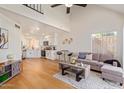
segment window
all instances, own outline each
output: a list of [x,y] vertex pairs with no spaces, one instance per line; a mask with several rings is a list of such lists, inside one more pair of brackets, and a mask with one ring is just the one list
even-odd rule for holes
[[117,51],[117,32],[109,32],[105,33],[100,33],[92,34],[92,52],[95,53],[102,54],[106,54],[112,56],[114,59],[116,57]]

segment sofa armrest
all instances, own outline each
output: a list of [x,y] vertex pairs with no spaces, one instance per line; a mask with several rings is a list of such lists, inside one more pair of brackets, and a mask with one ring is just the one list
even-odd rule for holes
[[117,75],[122,76],[124,75],[124,71],[121,67],[117,67],[110,65],[106,64],[101,68],[102,72],[111,73],[109,74],[113,73]]

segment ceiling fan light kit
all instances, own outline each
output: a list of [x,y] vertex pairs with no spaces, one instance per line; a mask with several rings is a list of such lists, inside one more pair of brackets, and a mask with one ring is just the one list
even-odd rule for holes
[[[65,5],[66,7],[66,13],[69,14],[70,12],[71,7],[74,5],[82,7],[86,7],[87,5],[87,4],[63,4]],[[51,5],[52,8],[62,5],[64,5],[62,4],[55,4]]]
[[66,7],[72,7],[73,4],[65,4]]

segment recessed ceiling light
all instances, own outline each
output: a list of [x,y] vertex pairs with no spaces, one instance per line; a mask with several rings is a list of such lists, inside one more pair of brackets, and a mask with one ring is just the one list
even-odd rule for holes
[[48,35],[46,35],[45,38],[47,39],[51,36]]
[[36,30],[40,30],[40,28],[38,27],[36,27]]
[[29,32],[33,34],[34,32],[34,30],[32,30]]
[[31,34],[27,33],[24,35],[28,36]]
[[117,35],[117,32],[114,32],[114,35]]
[[42,36],[46,35],[44,34],[46,33],[42,33]]
[[30,39],[34,37],[29,36],[28,37],[24,37]]

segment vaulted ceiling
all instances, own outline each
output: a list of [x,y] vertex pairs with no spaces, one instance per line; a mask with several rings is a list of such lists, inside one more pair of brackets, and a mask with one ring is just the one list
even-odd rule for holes
[[[1,9],[0,7],[0,12],[14,20],[18,23],[21,24],[23,33],[26,35],[29,34],[33,36],[39,36],[39,37],[45,33],[46,34],[52,34],[54,33],[46,30],[46,26],[49,26],[46,24],[42,23],[35,20],[33,20],[29,18],[24,16],[19,16],[21,15],[5,10],[6,9]],[[106,5],[100,4],[102,5],[98,5],[98,6],[106,8],[110,10],[115,11],[119,13],[124,14],[124,10],[123,12],[124,8],[124,5],[112,5],[108,4],[110,5]],[[66,9],[65,7],[61,6],[55,8],[59,9],[59,7]],[[64,10],[61,12],[66,14]],[[74,6],[72,7],[76,7],[78,6]],[[55,9],[50,10],[52,11]],[[74,13],[70,14],[73,15],[73,14]],[[59,14],[58,16],[60,16]]]

